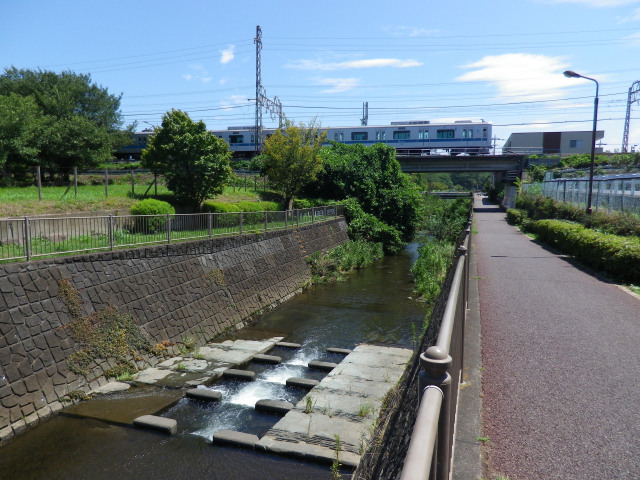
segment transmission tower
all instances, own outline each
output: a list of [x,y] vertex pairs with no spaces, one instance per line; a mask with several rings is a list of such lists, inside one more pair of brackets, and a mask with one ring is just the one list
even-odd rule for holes
[[628,149],[629,132],[630,122],[631,106],[632,104],[640,101],[640,81],[635,81],[629,89],[627,106],[625,122],[622,145],[621,149],[623,153],[626,153]]
[[259,155],[262,151],[263,139],[263,129],[262,110],[263,106],[271,115],[272,120],[277,116],[279,123],[279,127],[283,126],[285,117],[284,116],[280,100],[276,97],[269,99],[266,95],[266,91],[262,85],[261,78],[261,61],[262,39],[262,34],[260,26],[256,26],[256,35],[254,42],[256,45],[256,95],[255,100],[256,104],[255,109],[255,153]]

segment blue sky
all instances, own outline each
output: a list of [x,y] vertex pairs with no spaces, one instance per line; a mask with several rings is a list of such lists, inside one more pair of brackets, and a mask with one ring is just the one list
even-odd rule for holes
[[[139,129],[159,124],[162,114],[173,108],[185,110],[194,120],[203,119],[211,130],[254,123],[255,45],[256,25],[262,28],[262,83],[269,98],[279,97],[286,116],[298,123],[316,118],[324,127],[359,125],[364,101],[369,104],[369,125],[381,125],[400,120],[486,120],[492,122],[499,147],[512,132],[591,130],[595,84],[587,80],[566,78],[561,74],[567,68],[600,81],[599,129],[605,129],[604,149],[612,151],[621,147],[629,86],[640,79],[640,0],[514,0],[439,2],[406,0],[401,2],[330,0],[315,2],[281,0],[230,2],[196,0],[139,2],[126,1],[0,0],[3,22],[0,37],[2,66],[89,73],[93,81],[122,97],[122,110],[128,123],[137,121]],[[630,145],[640,145],[640,105],[632,106]],[[265,127],[277,124],[264,112]]]

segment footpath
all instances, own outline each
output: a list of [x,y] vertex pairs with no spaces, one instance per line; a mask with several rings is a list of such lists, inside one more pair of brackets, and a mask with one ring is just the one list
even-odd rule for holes
[[[484,443],[484,478],[491,480],[500,476],[513,480],[560,479],[564,480],[607,479],[640,479],[640,298],[575,266],[569,259],[538,244],[507,223],[504,211],[476,196],[472,248],[476,259],[481,325],[481,365],[475,365],[482,373],[482,406],[483,438],[478,443]],[[467,443],[456,443],[456,455],[464,448],[474,449]],[[476,423],[463,411],[459,421]]]

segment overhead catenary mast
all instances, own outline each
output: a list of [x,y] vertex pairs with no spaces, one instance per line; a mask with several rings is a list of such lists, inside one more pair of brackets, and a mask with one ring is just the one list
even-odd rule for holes
[[254,42],[256,45],[256,80],[255,113],[255,152],[257,156],[262,152],[263,138],[263,130],[262,109],[263,107],[270,112],[272,120],[277,116],[279,121],[279,127],[283,126],[285,118],[282,109],[282,105],[277,96],[272,99],[267,98],[266,91],[262,85],[261,78],[261,61],[262,39],[262,33],[259,24],[256,28],[256,35]]
[[621,152],[626,153],[628,149],[629,133],[630,123],[631,105],[636,102],[640,102],[640,81],[635,81],[629,89],[627,106],[625,122],[622,145]]

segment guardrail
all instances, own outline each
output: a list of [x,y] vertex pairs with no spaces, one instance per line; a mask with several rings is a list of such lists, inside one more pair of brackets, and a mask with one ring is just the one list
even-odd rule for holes
[[57,218],[25,217],[18,219],[0,219],[0,260],[21,260],[68,253],[81,253],[144,245],[175,242],[247,233],[255,233],[298,226],[344,215],[344,208],[341,204],[302,209],[282,211],[215,213],[161,215],[85,216]]
[[419,403],[418,412],[400,480],[445,480],[450,478],[451,465],[458,393],[463,366],[463,345],[468,295],[469,274],[468,249],[471,229],[469,225],[464,234],[464,239],[458,250],[459,255],[456,262],[454,276],[436,343],[420,355],[420,364],[422,369],[419,375]]

